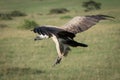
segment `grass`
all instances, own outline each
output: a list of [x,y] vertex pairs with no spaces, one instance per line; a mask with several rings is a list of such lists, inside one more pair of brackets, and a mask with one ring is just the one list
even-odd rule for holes
[[[101,1],[103,4],[103,8],[100,10],[86,13],[82,11],[82,8],[79,8],[82,1],[84,1],[85,0],[78,1],[80,0],[74,0],[74,2],[70,1],[67,4],[65,0],[28,0],[19,0],[21,1],[15,0],[11,0],[10,2],[7,0],[1,0],[0,3],[0,10],[2,11],[19,10],[23,11],[28,14],[28,16],[17,18],[19,17],[13,18],[15,19],[8,21],[2,20],[1,19],[0,24],[4,24],[8,26],[4,28],[0,28],[0,80],[119,80],[120,78],[120,53],[120,45],[119,47],[120,41],[120,25],[119,20],[120,22],[119,12],[120,14],[119,7],[120,7],[118,4],[120,1],[116,0],[112,0],[109,2],[102,0]],[[27,19],[34,20],[41,25],[48,24],[53,25],[60,26],[68,21],[71,18],[65,19],[61,19],[61,17],[68,16],[68,15],[72,17],[79,15],[96,14],[100,14],[98,13],[110,15],[116,17],[116,19],[112,21],[102,21],[87,31],[77,35],[78,36],[74,39],[80,42],[86,43],[90,46],[87,48],[82,48],[80,47],[76,48],[72,48],[72,50],[67,57],[64,58],[61,64],[56,66],[57,67],[52,67],[52,65],[57,56],[56,52],[55,45],[51,39],[47,39],[36,42],[33,41],[35,34],[29,30],[23,30],[18,28],[19,25],[23,23],[24,19]],[[65,14],[53,15],[47,15],[48,11],[52,8],[57,8],[58,6],[60,7],[64,7],[70,10],[70,12]],[[44,15],[39,15],[39,13],[41,13]],[[18,3],[24,3],[22,4],[16,4]]]

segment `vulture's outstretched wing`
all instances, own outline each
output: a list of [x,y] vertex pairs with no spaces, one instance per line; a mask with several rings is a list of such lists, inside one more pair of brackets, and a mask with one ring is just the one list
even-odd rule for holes
[[67,23],[61,27],[65,28],[63,29],[65,30],[75,34],[81,32],[82,32],[88,29],[97,23],[101,20],[106,20],[111,18],[115,18],[110,16],[104,15],[92,15],[90,16],[79,16],[75,17]]

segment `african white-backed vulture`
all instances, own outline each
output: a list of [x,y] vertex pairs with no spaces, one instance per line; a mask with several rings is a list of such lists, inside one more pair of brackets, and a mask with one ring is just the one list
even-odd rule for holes
[[64,56],[66,56],[70,50],[70,47],[69,46],[73,47],[77,47],[79,46],[84,47],[88,47],[88,45],[86,44],[77,42],[74,40],[75,34],[82,32],[88,29],[97,23],[101,20],[107,20],[113,18],[115,18],[110,16],[104,15],[92,15],[90,16],[79,16],[75,17],[67,23],[61,27],[49,26],[44,25],[42,26],[35,27],[33,30],[33,32],[38,34],[38,36],[33,40],[40,40],[44,38],[52,38],[56,45],[56,47],[58,55],[57,59],[54,65],[58,64]]

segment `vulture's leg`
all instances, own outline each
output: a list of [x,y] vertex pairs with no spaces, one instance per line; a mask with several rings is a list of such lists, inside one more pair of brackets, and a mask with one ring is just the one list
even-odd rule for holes
[[57,57],[57,58],[54,64],[52,65],[54,66],[58,64],[60,64],[60,63],[62,59],[62,57]]

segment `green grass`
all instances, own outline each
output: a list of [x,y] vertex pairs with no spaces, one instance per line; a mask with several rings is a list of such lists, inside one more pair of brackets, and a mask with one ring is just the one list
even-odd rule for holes
[[[0,24],[4,24],[8,26],[4,28],[0,28],[0,80],[119,80],[120,78],[120,45],[119,47],[120,41],[120,18],[119,13],[120,13],[119,9],[120,7],[119,5],[120,1],[116,0],[112,0],[108,2],[109,1],[101,0],[102,1],[96,0],[97,1],[102,2],[103,6],[102,10],[85,13],[81,7],[81,2],[85,0],[81,0],[68,1],[64,0],[9,0],[0,0],[0,8],[1,12],[7,12],[13,10],[18,10],[23,11],[28,14],[28,16],[22,17],[17,17],[10,21],[0,20]],[[79,47],[75,48],[72,48],[72,50],[67,57],[64,58],[60,65],[55,66],[57,67],[52,67],[52,65],[57,56],[55,45],[51,39],[48,39],[35,42],[33,40],[36,35],[32,32],[29,30],[22,30],[17,27],[24,23],[24,19],[28,19],[36,21],[39,25],[44,25],[44,24],[60,26],[66,23],[70,18],[61,19],[61,17],[68,16],[68,15],[72,17],[79,15],[86,15],[90,14],[103,14],[110,15],[115,17],[117,18],[112,21],[102,21],[90,29],[89,30],[77,35],[78,36],[74,39],[80,42],[86,43],[90,46],[87,48],[83,48]],[[47,14],[51,8],[56,8],[58,7],[64,7],[70,10],[70,12],[65,14],[53,15],[47,15]],[[41,13],[44,15],[39,15]]]

